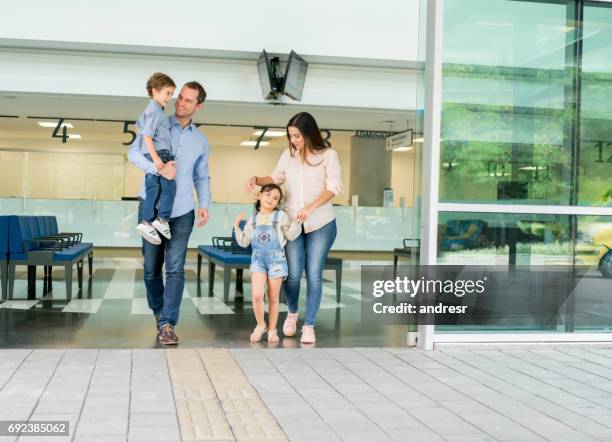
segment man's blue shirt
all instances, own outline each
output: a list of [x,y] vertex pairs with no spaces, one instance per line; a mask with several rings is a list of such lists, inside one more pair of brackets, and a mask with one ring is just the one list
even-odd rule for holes
[[[173,218],[183,215],[194,209],[193,188],[195,187],[199,203],[199,207],[208,209],[211,201],[210,180],[208,162],[210,150],[207,138],[191,123],[183,128],[173,115],[166,118],[170,128],[170,136],[172,151],[175,157],[177,174],[176,175],[176,193],[171,216]],[[145,158],[142,149],[141,137],[137,137],[130,149],[128,157],[131,162],[146,173],[158,174],[157,170],[152,162]],[[146,196],[145,188],[143,180],[139,195],[143,200]]]

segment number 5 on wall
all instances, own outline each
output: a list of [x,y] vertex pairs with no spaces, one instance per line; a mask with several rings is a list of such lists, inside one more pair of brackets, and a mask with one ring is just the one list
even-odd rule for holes
[[125,121],[124,124],[123,129],[123,133],[127,133],[131,134],[132,138],[127,142],[121,143],[124,145],[130,145],[135,141],[136,137],[137,136],[135,131],[131,130],[129,130],[129,125],[135,123],[135,121]]

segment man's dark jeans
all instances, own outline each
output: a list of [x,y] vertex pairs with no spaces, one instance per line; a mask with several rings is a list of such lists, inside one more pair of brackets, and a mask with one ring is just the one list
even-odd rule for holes
[[[178,323],[179,311],[183,293],[185,280],[184,273],[184,268],[188,243],[194,224],[194,210],[178,217],[168,219],[172,237],[169,241],[163,236],[161,245],[154,245],[143,239],[142,252],[144,259],[144,279],[147,292],[148,304],[154,314],[160,314],[159,324],[160,328],[167,323],[174,326]],[[144,201],[140,198],[139,209],[139,220],[143,207]],[[162,271],[165,260],[165,287]]]

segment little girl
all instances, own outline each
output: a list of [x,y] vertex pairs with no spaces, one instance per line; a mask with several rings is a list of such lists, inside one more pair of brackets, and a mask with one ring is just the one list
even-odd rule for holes
[[[282,190],[277,184],[269,184],[262,187],[259,193],[255,204],[256,214],[247,221],[243,230],[239,225],[245,214],[241,213],[235,218],[234,229],[237,243],[243,247],[252,246],[252,253],[250,270],[252,285],[252,304],[257,324],[250,336],[250,342],[260,342],[266,331],[268,342],[274,343],[279,341],[276,327],[279,313],[279,296],[282,282],[288,274],[287,264],[284,249],[287,240],[293,240],[298,237],[302,229],[301,223],[295,222],[290,222],[288,215],[283,211],[278,209],[282,198]],[[268,283],[269,317],[269,329],[264,318],[264,294],[266,283]]]

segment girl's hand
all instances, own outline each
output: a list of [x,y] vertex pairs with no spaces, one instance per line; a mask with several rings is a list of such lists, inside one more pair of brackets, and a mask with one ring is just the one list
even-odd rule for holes
[[313,210],[314,209],[310,207],[312,206],[305,206],[298,211],[296,218],[297,221],[302,223],[308,219],[311,214]]
[[246,181],[244,189],[245,189],[245,192],[249,194],[252,193],[252,192],[256,185],[257,178],[256,176],[252,176]]
[[245,216],[244,212],[240,212],[236,217],[234,222],[234,226],[235,228],[239,228],[239,225],[241,221],[245,218]]

